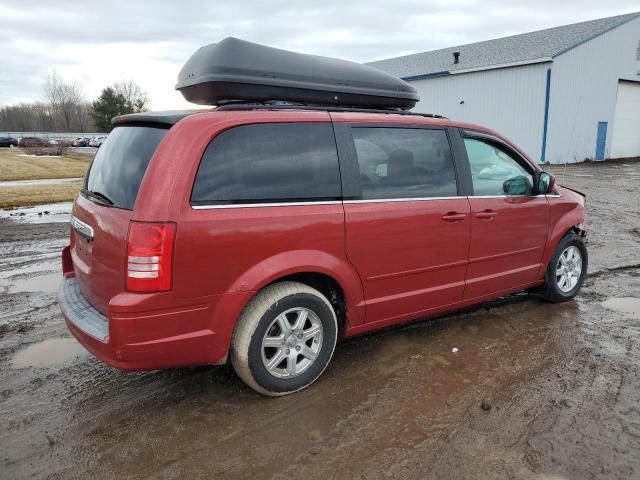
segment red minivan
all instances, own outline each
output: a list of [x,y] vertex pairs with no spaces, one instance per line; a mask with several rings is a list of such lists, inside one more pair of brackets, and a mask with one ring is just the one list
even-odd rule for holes
[[231,362],[238,374],[251,388],[265,395],[282,395],[302,389],[317,379],[330,362],[337,339],[461,308],[518,291],[536,289],[546,301],[569,301],[580,291],[587,269],[583,194],[555,185],[554,179],[505,138],[488,129],[435,116],[343,108],[264,105],[233,105],[206,111],[142,113],[117,117],[114,129],[96,155],[72,211],[70,245],[63,250],[64,279],[58,299],[72,335],[99,359],[122,370],[138,370]]

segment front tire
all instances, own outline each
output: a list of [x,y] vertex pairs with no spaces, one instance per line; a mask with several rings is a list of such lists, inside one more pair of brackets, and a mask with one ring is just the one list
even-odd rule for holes
[[238,376],[250,387],[263,395],[280,396],[298,391],[312,384],[324,371],[333,355],[338,333],[337,319],[333,308],[327,298],[318,291],[304,284],[287,281],[269,285],[259,292],[248,304],[241,315],[233,335],[230,356],[231,362]]
[[545,277],[545,284],[542,290],[542,296],[543,300],[555,303],[559,303],[568,301],[574,298],[579,292],[586,277],[588,264],[588,253],[583,238],[572,232],[561,239],[556,248],[553,256],[548,265]]

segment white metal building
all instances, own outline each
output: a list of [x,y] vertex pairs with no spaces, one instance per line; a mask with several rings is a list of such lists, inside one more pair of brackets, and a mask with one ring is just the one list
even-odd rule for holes
[[442,114],[452,119],[482,124],[502,133],[526,151],[532,158],[553,163],[574,162],[593,159],[640,157],[640,12],[475,43],[368,63],[407,80],[417,88],[421,98],[415,111]]

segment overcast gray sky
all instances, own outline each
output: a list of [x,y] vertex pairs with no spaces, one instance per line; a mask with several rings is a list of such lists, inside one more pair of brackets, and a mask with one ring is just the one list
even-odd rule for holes
[[332,0],[298,1],[268,0],[201,1],[191,0],[140,2],[132,1],[0,0],[0,106],[40,100],[42,83],[48,70],[54,69],[67,81],[81,81],[87,101],[95,98],[104,86],[122,79],[133,79],[149,92],[153,109],[178,108],[188,105],[173,88],[179,70],[186,59],[200,46],[231,36],[300,52],[332,56],[363,62],[452,46],[598,18],[633,12],[639,9],[638,0],[620,0],[605,2],[598,0],[546,0],[526,1],[489,0]]

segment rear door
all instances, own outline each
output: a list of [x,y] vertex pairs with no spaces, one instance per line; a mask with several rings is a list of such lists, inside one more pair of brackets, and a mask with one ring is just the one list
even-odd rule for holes
[[470,236],[470,210],[467,198],[458,194],[456,173],[446,130],[438,127],[419,127],[400,125],[358,125],[336,124],[344,182],[347,256],[361,277],[366,299],[366,322],[382,325],[410,318],[462,300]]
[[[181,232],[176,243],[175,285],[189,285],[189,295],[195,296],[247,290],[249,277],[251,285],[261,282],[285,268],[314,268],[321,262],[329,273],[339,265],[335,258],[344,259],[344,215],[341,203],[340,169],[333,130],[327,112],[312,112],[303,116],[310,121],[300,121],[291,116],[289,121],[281,121],[285,115],[271,115],[274,121],[237,125],[216,134],[204,151],[191,192],[189,208],[182,212],[179,227]],[[203,282],[196,282],[192,279],[207,279]]]
[[74,203],[72,214],[71,254],[75,272],[82,292],[99,311],[106,315],[110,299],[124,290],[126,241],[130,221],[140,185],[152,156],[168,129],[145,126],[121,126],[115,128],[98,151],[88,171],[82,191]]
[[548,201],[544,195],[536,195],[533,188],[533,167],[513,149],[497,138],[472,132],[465,132],[463,140],[469,164],[473,192],[469,199],[471,207],[471,240],[465,299],[470,299],[497,294],[537,280],[548,231],[549,217]]

